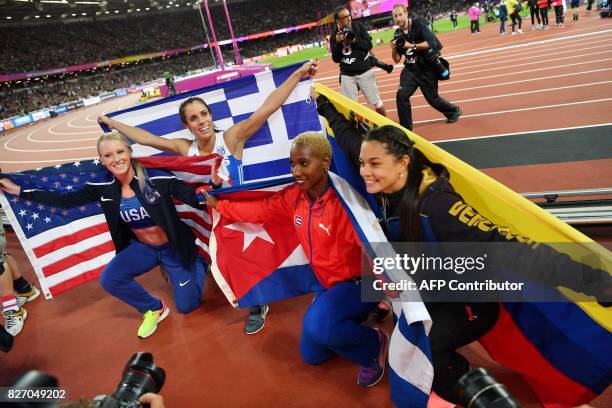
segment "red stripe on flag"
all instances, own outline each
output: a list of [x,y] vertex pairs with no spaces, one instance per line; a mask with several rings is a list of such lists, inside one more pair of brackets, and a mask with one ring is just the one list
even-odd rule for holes
[[94,269],[81,274],[49,288],[51,293],[54,297],[73,288],[83,284],[93,279],[97,279],[102,271],[106,265],[102,265]]
[[205,221],[202,217],[195,213],[190,211],[180,211],[182,212],[178,212],[180,218],[192,220],[205,229],[209,231],[212,229],[212,226]]
[[99,245],[89,248],[86,250],[76,254],[71,255],[47,266],[42,268],[43,273],[46,278],[57,273],[72,267],[80,263],[88,261],[108,252],[112,252],[115,248],[112,241],[108,241]]
[[84,240],[101,234],[108,231],[108,224],[105,222],[88,227],[74,233],[57,238],[56,239],[33,249],[34,254],[39,258],[53,252],[66,246],[76,244]]
[[596,397],[589,389],[574,381],[555,368],[539,351],[529,340],[515,323],[510,314],[501,306],[499,318],[493,329],[479,340],[495,360],[501,364],[511,368],[521,374],[529,384],[540,400],[546,407],[575,406],[589,401]]
[[[217,157],[222,157],[215,153],[208,156],[184,157],[180,157],[172,156],[170,160],[168,156],[154,157],[147,157],[137,158],[138,161],[148,168],[162,168],[169,171],[177,171],[199,175],[211,175],[212,165]],[[200,163],[208,163],[206,164],[198,164]]]

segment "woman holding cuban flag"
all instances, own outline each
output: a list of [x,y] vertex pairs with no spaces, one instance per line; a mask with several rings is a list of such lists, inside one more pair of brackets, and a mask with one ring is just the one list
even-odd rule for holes
[[[183,101],[179,108],[179,115],[183,124],[193,134],[193,140],[184,138],[169,139],[156,136],[142,129],[128,125],[101,115],[98,120],[110,128],[116,129],[134,142],[168,152],[184,156],[207,156],[215,153],[224,157],[224,162],[229,174],[229,182],[234,185],[242,184],[244,180],[242,169],[242,158],[245,143],[264,125],[270,116],[282,106],[301,79],[315,74],[318,66],[318,61],[314,60],[305,63],[299,68],[264,100],[260,107],[248,118],[232,126],[225,131],[221,131],[215,127],[211,110],[205,101],[198,97],[191,97]],[[246,334],[255,334],[262,329],[269,309],[268,304],[251,307],[244,330]],[[223,180],[221,173],[213,169],[213,176],[210,183],[213,188],[222,186]]]
[[330,180],[335,176],[328,173],[332,155],[331,145],[325,136],[316,132],[305,132],[294,138],[290,153],[291,171],[296,182],[264,199],[239,201],[220,200],[208,194],[206,204],[215,209],[228,220],[253,223],[264,223],[270,220],[292,224],[297,238],[317,279],[325,289],[316,293],[313,301],[304,315],[300,344],[301,355],[306,362],[313,365],[322,364],[337,354],[360,365],[357,383],[364,387],[371,387],[380,381],[384,374],[389,338],[382,330],[361,324],[376,307],[378,302],[362,301],[361,291],[364,284],[361,279],[362,259],[362,243]]

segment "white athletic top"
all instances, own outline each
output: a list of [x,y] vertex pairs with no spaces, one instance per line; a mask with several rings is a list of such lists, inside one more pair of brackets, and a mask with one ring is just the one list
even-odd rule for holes
[[[232,156],[225,143],[224,133],[216,133],[216,142],[213,151],[218,154],[224,157],[224,164],[229,173],[232,185],[244,184],[242,160],[239,160]],[[197,140],[194,139],[191,144],[187,155],[191,157],[200,155]]]

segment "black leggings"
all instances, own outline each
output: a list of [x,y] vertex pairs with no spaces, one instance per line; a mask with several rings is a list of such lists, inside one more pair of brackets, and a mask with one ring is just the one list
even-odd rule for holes
[[479,20],[475,20],[470,22],[471,33],[478,32],[480,32],[479,27]]
[[563,6],[554,6],[556,20],[556,24],[563,24],[564,20],[563,13]]
[[540,24],[541,23],[540,18],[537,7],[531,6],[530,7],[530,12],[531,22],[533,26],[535,24],[535,20],[534,17],[537,18],[538,24]]
[[518,29],[521,30],[522,28],[522,18],[518,12],[516,12],[510,16],[512,21],[512,33],[513,31],[514,33],[517,20],[518,20]]
[[549,25],[548,12],[548,8],[540,8],[540,12],[543,26],[547,26]]
[[480,338],[493,328],[498,319],[500,306],[498,302],[492,303],[428,303],[427,307],[433,322],[429,336],[431,347],[434,370],[433,390],[440,396],[448,401],[456,403],[458,402],[454,392],[454,388],[458,380],[470,369],[469,362],[460,354],[456,352],[457,348],[464,346]]

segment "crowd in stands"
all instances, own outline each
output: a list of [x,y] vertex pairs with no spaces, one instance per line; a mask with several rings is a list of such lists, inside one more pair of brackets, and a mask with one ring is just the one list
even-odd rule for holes
[[[92,22],[28,24],[18,26],[0,27],[0,43],[6,57],[0,60],[0,73],[8,73],[41,70],[88,63],[139,54],[181,48],[186,48],[205,43],[206,39],[199,12],[190,8],[178,12],[143,15],[128,14],[122,18],[100,19]],[[324,0],[319,2],[318,8],[312,7],[312,2],[308,0],[292,0],[290,8],[284,0],[267,0],[232,4],[228,5],[234,33],[237,37],[312,22],[332,11],[342,1],[338,0]],[[223,8],[219,5],[210,7],[218,40],[229,39],[230,35]]]
[[[137,63],[111,69],[104,69],[83,73],[76,76],[67,75],[62,78],[53,78],[45,80],[23,82],[17,85],[13,83],[11,87],[0,86],[0,98],[2,102],[2,108],[0,112],[0,118],[4,118],[28,113],[43,108],[74,100],[88,97],[130,86],[142,84],[162,77],[165,72],[170,72],[175,76],[214,65],[210,51],[206,49],[186,55],[182,55],[172,58]],[[315,30],[312,29],[239,43],[239,49],[242,57],[247,58],[273,51],[281,47],[289,45],[316,41]],[[225,64],[234,62],[233,47],[229,45],[223,47],[222,52]]]
[[[206,42],[199,13],[194,9],[184,11],[136,16],[132,14],[125,18],[101,19],[92,22],[33,24],[0,28],[0,43],[6,51],[0,63],[0,73],[7,73],[49,69],[151,52],[189,47]],[[27,113],[42,108],[158,79],[167,71],[176,76],[198,69],[214,65],[210,51],[197,52],[163,60],[145,61],[127,66],[43,80],[26,82],[8,87],[0,85],[2,104],[0,116],[4,118]],[[235,35],[239,36],[293,26],[316,20],[330,13],[337,5],[345,2],[338,0],[322,0],[316,9],[309,0],[294,0],[288,10],[285,0],[270,0],[265,2],[255,1],[228,5]],[[238,43],[241,56],[247,58],[274,51],[281,47],[317,41],[315,28]],[[444,1],[416,0],[412,2],[412,11],[422,16],[443,13],[452,8],[460,10],[469,5],[470,1]],[[223,7],[212,6],[211,11],[218,39],[230,38]],[[227,45],[222,48],[224,62],[234,63],[233,46]],[[287,10],[281,14],[277,10]]]

